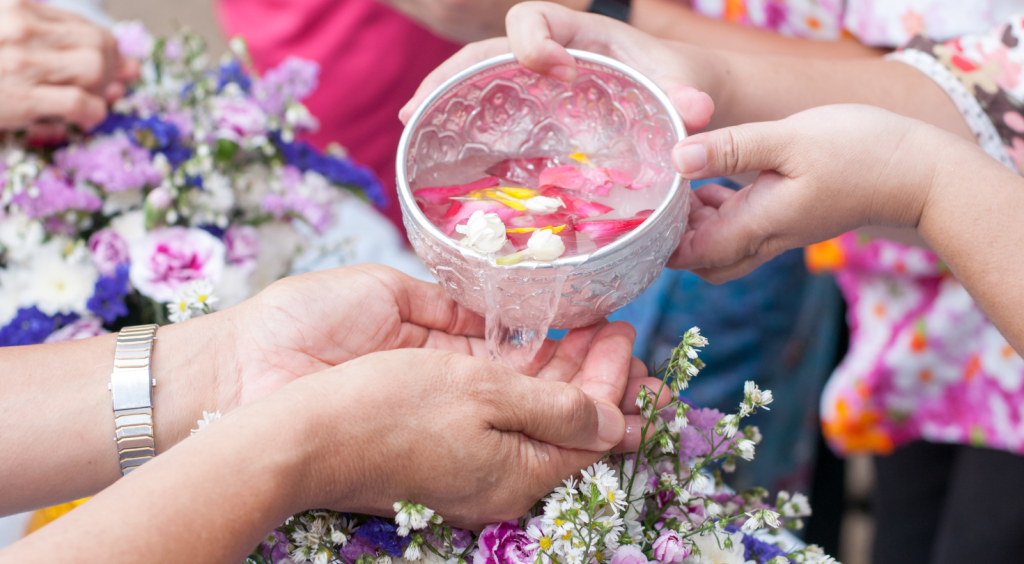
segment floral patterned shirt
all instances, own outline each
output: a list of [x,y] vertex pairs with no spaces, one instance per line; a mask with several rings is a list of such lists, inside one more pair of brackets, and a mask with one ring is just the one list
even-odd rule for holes
[[[884,454],[911,440],[960,443],[1024,453],[1024,362],[935,255],[928,251],[851,233],[807,249],[808,264],[813,268],[833,270],[849,305],[851,340],[849,353],[827,384],[822,400],[823,430],[831,445],[840,452],[870,451]],[[888,58],[912,65],[931,77],[949,94],[978,138],[979,144],[994,158],[1017,172],[1024,162],[1024,117],[1020,111],[1024,93],[1024,16],[1018,14],[987,33],[964,36],[941,43],[918,36]]]
[[825,40],[835,40],[848,33],[868,45],[886,47],[901,46],[917,35],[924,35],[934,39],[945,40],[984,30],[1021,9],[1022,3],[1015,0],[689,0],[692,8],[703,15],[761,29],[770,30],[789,36]]
[[[933,252],[850,233],[805,250],[810,269],[833,271],[847,301],[851,336],[849,353],[828,382],[822,397],[821,416],[825,436],[838,453],[866,452],[887,453],[912,440],[969,444],[1024,453],[1024,360],[1009,345]],[[1016,172],[1024,168],[1024,18],[1011,14],[1024,11],[1023,0],[689,0],[695,12],[791,36],[828,40],[849,34],[870,45],[904,48],[888,56],[923,71],[947,92],[988,154]]]

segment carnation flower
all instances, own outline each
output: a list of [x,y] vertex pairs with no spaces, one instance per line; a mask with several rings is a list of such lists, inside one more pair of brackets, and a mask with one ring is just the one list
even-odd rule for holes
[[144,295],[158,302],[169,302],[174,299],[177,291],[182,285],[195,280],[205,280],[216,286],[220,281],[225,263],[225,247],[221,241],[204,230],[179,227],[171,227],[151,231],[144,237],[130,245],[131,266],[130,279],[135,288]]
[[114,230],[107,228],[96,232],[89,238],[88,246],[91,253],[94,265],[102,276],[115,276],[118,266],[129,263],[129,247],[127,242]]
[[214,137],[218,139],[223,139],[242,144],[246,140],[253,137],[266,137],[268,125],[266,115],[256,103],[246,98],[238,97],[225,97],[221,96],[213,99],[211,103],[215,130]]
[[536,549],[528,548],[532,543],[531,537],[519,528],[514,520],[501,523],[489,525],[480,533],[478,540],[478,550],[474,555],[473,564],[534,564],[536,557]]
[[93,317],[80,319],[50,334],[43,342],[46,343],[54,343],[70,341],[94,337],[110,333],[104,328],[101,319]]
[[653,555],[655,559],[665,564],[669,564],[682,562],[690,553],[689,543],[678,532],[666,528],[652,545]]
[[648,560],[641,549],[634,545],[625,545],[618,547],[610,560],[610,564],[647,564]]

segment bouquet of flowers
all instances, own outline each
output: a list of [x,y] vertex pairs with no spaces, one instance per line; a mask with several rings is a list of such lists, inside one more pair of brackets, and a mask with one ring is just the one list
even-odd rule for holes
[[141,79],[112,108],[106,121],[90,132],[73,132],[62,146],[34,146],[20,133],[0,137],[0,347],[94,336],[127,324],[179,321],[201,311],[238,303],[289,272],[293,260],[313,236],[330,228],[335,221],[333,209],[338,200],[351,193],[383,206],[387,198],[371,172],[347,159],[338,147],[321,154],[295,136],[318,125],[301,101],[317,87],[318,65],[292,57],[260,76],[254,70],[242,40],[231,41],[231,52],[215,67],[210,66],[202,39],[188,32],[161,39],[152,38],[139,23],[124,23],[114,28],[122,54],[142,61]]
[[[738,458],[752,460],[761,435],[755,426],[741,427],[741,420],[772,403],[772,393],[746,381],[743,400],[734,414],[692,407],[678,396],[703,366],[696,351],[708,343],[695,328],[687,332],[669,360],[658,371],[663,383],[658,390],[642,389],[637,402],[645,418],[639,451],[628,455],[611,455],[571,478],[518,520],[488,525],[478,534],[450,527],[430,509],[410,501],[395,503],[395,519],[312,510],[293,517],[265,538],[247,560],[247,564],[275,564],[301,562],[359,564],[596,564],[698,563],[731,564],[835,563],[815,545],[784,550],[772,532],[783,527],[800,528],[810,509],[806,495],[779,492],[773,505],[766,502],[767,490],[757,488],[737,493],[724,486],[721,473],[733,470]],[[662,394],[672,395],[667,408],[654,410]]]

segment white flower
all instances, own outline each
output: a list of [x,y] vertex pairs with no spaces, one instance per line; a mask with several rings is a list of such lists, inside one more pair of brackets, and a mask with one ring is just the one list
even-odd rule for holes
[[779,520],[779,513],[765,509],[759,509],[752,512],[746,512],[748,518],[741,527],[741,531],[749,533],[762,528],[766,526],[770,528],[778,528],[782,525]]
[[733,438],[738,430],[739,422],[739,417],[735,414],[725,415],[716,425],[718,436],[724,436],[728,438]]
[[182,287],[180,293],[189,304],[188,306],[201,310],[205,307],[211,306],[219,301],[218,297],[213,294],[213,286],[206,279],[193,281]]
[[173,323],[178,323],[191,319],[193,311],[186,298],[180,296],[173,301],[167,304],[168,314],[168,319]]
[[704,474],[699,471],[694,471],[691,476],[691,480],[688,486],[689,492],[696,494],[705,492],[711,485],[710,479]]
[[145,212],[142,210],[137,210],[114,217],[110,221],[110,228],[112,229],[129,243],[142,239],[146,235],[145,222]]
[[203,430],[215,421],[221,418],[223,416],[219,410],[215,412],[211,412],[203,411],[203,419],[197,421],[198,428],[192,429],[190,433],[193,435]]
[[[742,541],[743,535],[739,533],[728,534],[720,533],[716,535],[709,532],[691,538],[699,551],[699,556],[695,553],[684,560],[684,564],[744,564],[744,546]],[[727,547],[726,538],[731,542],[731,546]]]
[[40,311],[50,316],[60,313],[75,313],[84,314],[87,310],[87,301],[94,294],[95,284],[100,275],[90,260],[75,260],[77,253],[69,253],[70,257],[66,259],[63,252],[61,241],[55,240],[45,246],[33,260],[29,284],[24,288],[23,297],[27,303],[35,305]]
[[746,439],[742,439],[737,445],[736,449],[742,458],[749,461],[754,459],[755,451],[755,444],[753,441]]
[[780,491],[777,496],[776,506],[781,514],[786,517],[801,517],[810,516],[812,512],[807,496],[801,493],[795,493],[791,498],[789,493],[785,491]]
[[412,542],[406,549],[403,556],[406,560],[413,561],[418,561],[422,557],[423,553],[418,542]]
[[0,219],[0,245],[5,249],[8,260],[16,262],[27,260],[36,254],[45,237],[45,229],[40,221],[31,219],[26,215],[18,213],[12,213]]
[[561,198],[553,198],[541,196],[535,196],[521,201],[520,202],[523,206],[527,208],[530,212],[542,214],[550,214],[555,212],[561,207],[565,205]]
[[565,251],[565,246],[561,238],[549,229],[541,229],[534,231],[527,243],[527,252],[529,256],[535,260],[542,261],[551,261],[556,259],[562,255]]
[[6,326],[16,315],[18,310],[21,306],[21,294],[25,272],[9,267],[8,269],[0,269],[0,327]]
[[418,530],[426,528],[434,515],[434,511],[422,505],[406,501],[404,502],[395,502],[394,509],[397,513],[394,521],[399,525],[398,536],[407,536],[410,530]]
[[478,210],[471,215],[466,225],[456,225],[456,232],[466,235],[460,243],[475,250],[485,253],[493,253],[498,251],[505,245],[507,238],[504,224],[496,213],[488,213]]

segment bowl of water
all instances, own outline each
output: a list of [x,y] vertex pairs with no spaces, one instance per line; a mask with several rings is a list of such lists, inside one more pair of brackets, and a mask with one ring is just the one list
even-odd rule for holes
[[[671,149],[687,134],[667,95],[639,72],[615,60],[589,52],[569,50],[577,61],[577,78],[571,84],[545,78],[520,66],[511,54],[498,56],[466,69],[439,86],[412,115],[401,137],[397,160],[398,193],[410,242],[443,288],[462,305],[486,317],[488,348],[492,357],[516,368],[532,358],[549,328],[568,329],[592,324],[634,300],[657,279],[684,229],[689,206],[689,186],[672,168]],[[480,204],[472,195],[489,192],[496,200],[517,208],[518,191],[562,197],[557,201],[571,205],[579,194],[548,185],[559,171],[591,179],[585,201],[592,217],[525,214],[507,219],[510,239],[504,250],[510,252],[523,247],[523,238],[516,239],[512,231],[529,231],[537,227],[513,228],[519,223],[547,224],[566,242],[566,252],[553,261],[525,260],[504,267],[495,253],[485,253],[459,242],[458,205],[465,212]],[[455,194],[449,199],[423,199],[427,194]],[[466,191],[476,186],[487,190]],[[467,190],[450,192],[463,185]]]

